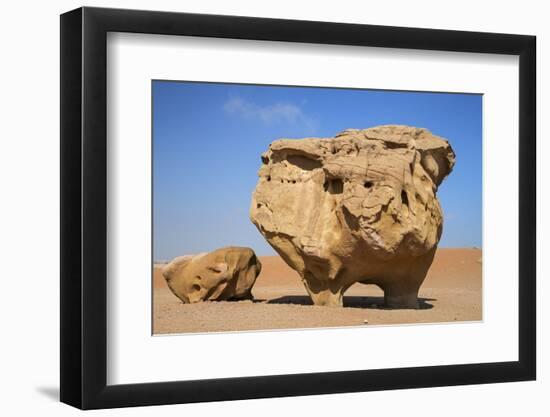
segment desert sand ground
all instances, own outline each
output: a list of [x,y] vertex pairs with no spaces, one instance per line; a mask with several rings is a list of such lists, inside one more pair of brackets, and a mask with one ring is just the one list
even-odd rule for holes
[[194,304],[184,304],[170,292],[158,268],[154,268],[153,287],[153,334],[262,330],[275,329],[354,326],[415,323],[426,323],[482,320],[482,278],[481,249],[438,249],[435,259],[419,293],[420,309],[385,309],[383,303],[383,292],[374,285],[355,284],[344,294],[344,308],[313,306],[296,272],[287,266],[279,256],[260,257],[262,270],[253,289],[254,300],[226,302],[209,302]]

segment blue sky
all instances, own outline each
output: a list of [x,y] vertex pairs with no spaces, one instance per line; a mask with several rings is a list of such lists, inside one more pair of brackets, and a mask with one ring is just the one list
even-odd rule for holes
[[402,124],[425,128],[449,140],[458,158],[454,170],[439,188],[438,195],[444,211],[444,229],[440,247],[482,247],[482,95],[342,89],[153,81],[153,255],[155,260],[167,260],[179,255],[207,251],[230,245],[251,247],[261,256],[275,253],[250,221],[248,214],[251,197],[257,181],[257,172],[261,165],[260,156],[272,141],[280,138],[329,137],[346,128],[365,128],[385,124]]

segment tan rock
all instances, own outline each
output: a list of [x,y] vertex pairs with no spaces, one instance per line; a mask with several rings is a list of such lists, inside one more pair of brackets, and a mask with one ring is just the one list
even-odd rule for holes
[[251,220],[271,245],[291,267],[298,271],[315,305],[342,305],[342,295],[353,283],[376,284],[384,291],[386,304],[390,306],[416,308],[418,291],[432,262],[442,231],[442,211],[436,196],[437,188],[454,166],[455,156],[448,142],[424,129],[405,126],[381,126],[363,130],[348,129],[331,138],[281,139],[273,142],[267,152],[263,154],[258,183],[253,195],[250,213]]
[[251,290],[261,270],[261,264],[252,249],[241,247],[225,247],[209,253],[181,256],[174,259],[162,268],[162,273],[171,291],[185,303],[194,303],[202,301],[248,299],[252,298]]

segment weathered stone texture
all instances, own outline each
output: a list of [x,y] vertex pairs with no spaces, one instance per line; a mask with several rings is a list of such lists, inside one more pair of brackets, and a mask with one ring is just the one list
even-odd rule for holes
[[443,215],[436,193],[438,187],[454,166],[456,156],[448,142],[425,129],[412,127],[391,125],[360,130],[348,129],[331,138],[281,139],[273,142],[262,156],[263,164],[259,171],[259,180],[253,196],[250,212],[251,220],[266,239],[290,266],[299,272],[314,303],[320,305],[342,305],[342,294],[355,282],[377,285],[384,290],[386,304],[398,307],[416,307],[418,290],[430,266],[442,232]]
[[240,247],[225,247],[212,252],[177,257],[163,267],[162,273],[171,291],[185,303],[194,303],[202,301],[214,301],[252,298],[251,290],[261,270],[261,264],[252,249]]

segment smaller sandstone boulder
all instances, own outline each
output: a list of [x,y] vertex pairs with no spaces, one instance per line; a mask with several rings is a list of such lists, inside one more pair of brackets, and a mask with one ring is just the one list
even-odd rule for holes
[[225,247],[209,253],[176,257],[162,269],[162,273],[171,291],[185,303],[193,303],[204,301],[235,300],[252,298],[251,290],[261,270],[261,264],[252,249],[243,247]]

